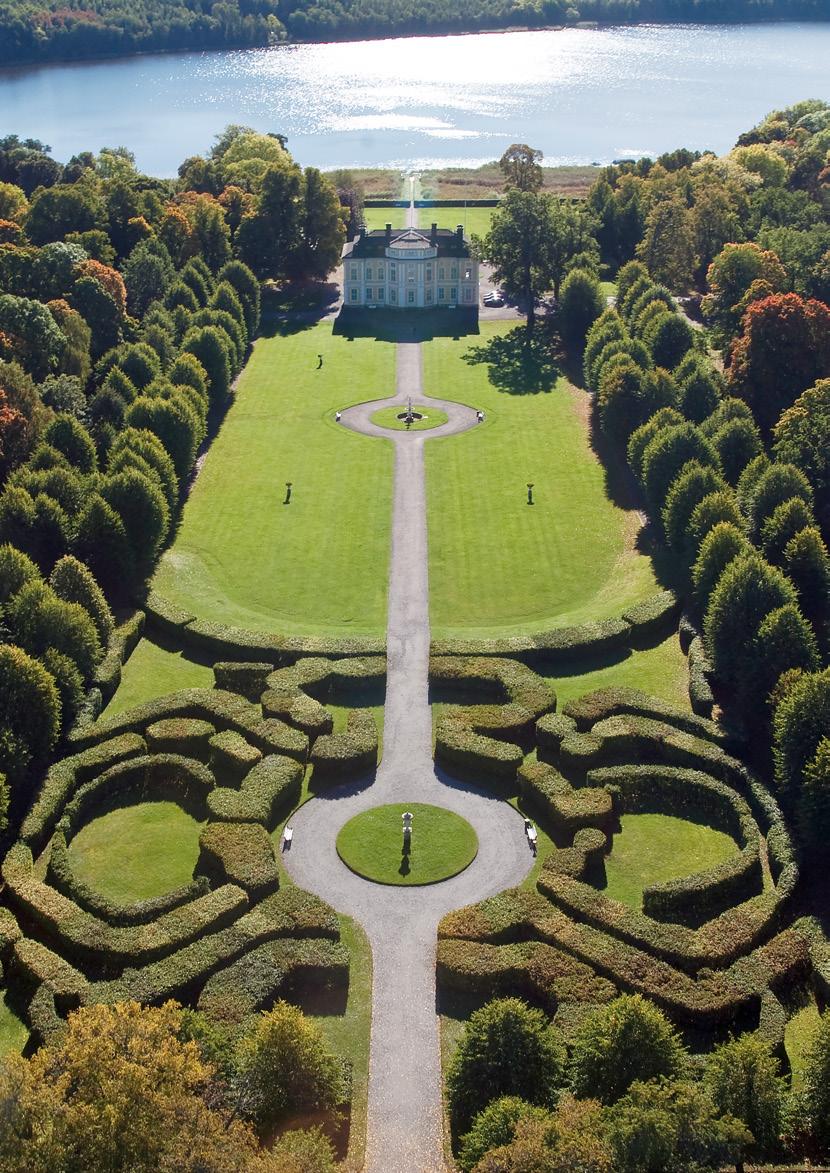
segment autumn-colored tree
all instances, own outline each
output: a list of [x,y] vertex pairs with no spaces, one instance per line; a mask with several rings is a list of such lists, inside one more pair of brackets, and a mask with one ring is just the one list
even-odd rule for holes
[[732,243],[726,244],[710,265],[707,274],[709,292],[702,302],[702,310],[707,319],[714,327],[722,340],[728,340],[737,331],[742,311],[739,307],[753,283],[760,280],[768,282],[771,292],[782,291],[786,285],[786,273],[780,261],[774,252],[760,248],[755,242],[738,244]]
[[26,435],[28,424],[26,417],[19,411],[9,404],[5,391],[0,386],[0,468],[8,468],[13,467],[23,458],[26,448]]
[[753,303],[742,319],[742,336],[733,344],[729,381],[731,391],[748,402],[760,426],[768,432],[775,424],[783,411],[792,406],[798,397],[818,380],[830,375],[830,307],[814,299],[806,300],[793,293],[774,295]]
[[250,1129],[241,1122],[231,1122],[205,1102],[201,1092],[208,1087],[213,1070],[201,1058],[196,1042],[180,1042],[181,1012],[172,1002],[158,1009],[133,1002],[110,1005],[97,1004],[69,1014],[65,1035],[27,1060],[12,1053],[0,1070],[0,1098],[5,1106],[0,1123],[0,1168],[26,1169],[28,1173],[87,1173],[94,1169],[123,1173],[188,1173],[209,1169],[213,1173],[253,1173],[268,1168]]
[[111,267],[94,260],[88,259],[77,266],[80,274],[97,281],[112,298],[120,314],[125,315],[127,306],[127,296],[124,281],[119,272]]

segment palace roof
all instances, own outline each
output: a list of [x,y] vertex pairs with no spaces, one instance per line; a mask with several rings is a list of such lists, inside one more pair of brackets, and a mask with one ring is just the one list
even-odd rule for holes
[[401,259],[400,253],[412,252],[413,257],[424,250],[435,250],[438,257],[466,258],[470,256],[469,242],[464,239],[462,226],[455,230],[433,226],[429,231],[410,228],[394,229],[389,228],[362,232],[352,241],[344,246],[342,257],[352,259],[383,258],[387,257],[387,249],[394,248],[396,256],[392,259]]

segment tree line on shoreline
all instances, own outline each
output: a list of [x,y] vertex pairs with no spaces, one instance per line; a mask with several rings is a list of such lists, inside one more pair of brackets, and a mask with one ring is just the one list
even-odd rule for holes
[[467,0],[462,6],[451,0],[315,0],[227,0],[209,5],[202,0],[102,0],[94,6],[66,4],[59,0],[2,0],[0,7],[0,66],[122,56],[142,53],[267,46],[289,41],[324,41],[573,25],[586,21],[616,24],[647,22],[740,22],[764,20],[822,20],[828,17],[824,0],[511,0]]

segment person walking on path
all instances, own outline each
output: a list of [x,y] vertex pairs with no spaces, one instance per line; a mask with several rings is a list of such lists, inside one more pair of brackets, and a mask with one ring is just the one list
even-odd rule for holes
[[323,365],[323,355],[318,353],[317,357],[318,361],[316,369],[321,369]]

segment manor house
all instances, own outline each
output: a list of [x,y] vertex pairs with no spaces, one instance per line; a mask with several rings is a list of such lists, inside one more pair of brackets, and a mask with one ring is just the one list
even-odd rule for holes
[[462,225],[455,230],[438,228],[434,223],[428,232],[410,228],[394,230],[387,224],[385,229],[367,232],[362,228],[357,237],[343,247],[344,283],[344,306],[369,308],[474,307],[478,305],[478,263],[471,255],[469,242],[465,240]]

